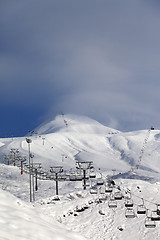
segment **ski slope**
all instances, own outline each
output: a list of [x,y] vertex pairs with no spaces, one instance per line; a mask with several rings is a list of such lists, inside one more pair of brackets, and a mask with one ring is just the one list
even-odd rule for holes
[[[73,182],[67,181],[59,182],[59,194],[60,202],[55,199],[55,182],[50,180],[38,180],[38,190],[35,194],[35,203],[29,203],[29,178],[28,174],[21,175],[18,167],[11,165],[4,164],[4,156],[9,154],[10,150],[18,148],[21,155],[28,157],[28,145],[24,137],[9,139],[0,139],[0,197],[1,195],[0,207],[2,213],[0,217],[0,239],[54,239],[76,239],[147,239],[160,239],[160,222],[156,221],[156,228],[145,228],[146,214],[150,217],[155,212],[160,201],[160,163],[159,159],[160,153],[160,130],[153,130],[149,132],[149,136],[145,142],[148,130],[144,130],[124,133],[117,130],[106,127],[94,120],[83,116],[67,115],[56,116],[55,119],[38,127],[32,132],[32,136],[28,136],[32,141],[30,146],[32,154],[34,155],[33,162],[42,164],[42,168],[49,172],[50,166],[62,166],[67,171],[74,169],[77,161],[93,161],[97,178],[108,179],[113,179],[115,183],[114,193],[120,189],[124,199],[117,201],[116,208],[109,208],[110,194],[105,194],[106,199],[99,203],[99,199],[104,197],[104,186],[97,187],[97,194],[90,194],[90,187],[83,191],[82,182]],[[127,218],[126,213],[125,200],[128,193],[134,202],[133,209],[135,214],[135,218]],[[137,214],[137,207],[143,203],[148,210],[144,215]],[[82,209],[86,209],[82,211],[77,211],[77,209]],[[91,183],[96,185],[96,180]]]

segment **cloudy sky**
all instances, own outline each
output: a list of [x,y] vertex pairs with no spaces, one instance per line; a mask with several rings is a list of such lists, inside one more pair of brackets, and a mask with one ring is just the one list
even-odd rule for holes
[[158,0],[137,0],[131,1],[123,0],[19,0],[0,0],[0,28],[1,32],[0,45],[0,136],[11,135],[22,136],[46,120],[53,118],[62,112],[84,115],[88,116],[108,126],[124,131],[129,131],[148,128],[152,125],[156,128],[160,128],[160,29],[160,4]]

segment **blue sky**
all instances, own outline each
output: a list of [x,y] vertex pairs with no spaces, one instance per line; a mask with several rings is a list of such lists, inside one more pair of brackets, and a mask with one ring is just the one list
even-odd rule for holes
[[149,128],[152,124],[155,128],[160,129],[160,112],[159,95],[160,83],[159,79],[160,73],[160,5],[159,1],[136,0],[132,1],[124,0],[29,0],[2,0],[0,4],[0,27],[1,31],[0,46],[0,114],[0,137],[9,136],[22,136],[46,120],[52,119],[61,112],[68,113],[86,115],[108,126],[124,131],[129,131]]

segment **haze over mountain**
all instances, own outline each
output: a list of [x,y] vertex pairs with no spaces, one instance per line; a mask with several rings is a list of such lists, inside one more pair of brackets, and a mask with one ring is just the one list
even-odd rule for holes
[[77,1],[73,0],[40,0],[36,1],[30,0],[2,0],[0,6],[1,40],[0,49],[1,53],[0,58],[1,65],[0,72],[0,107],[1,111],[0,126],[0,137],[11,136],[22,136],[49,117],[53,118],[61,112],[86,115],[97,120],[103,124],[122,131],[126,131],[146,129],[153,125],[158,129],[160,125],[160,118],[159,93],[160,83],[159,79],[160,73],[160,32],[158,31],[160,23],[160,4],[158,0],[136,0],[132,1],[124,0],[86,0]]

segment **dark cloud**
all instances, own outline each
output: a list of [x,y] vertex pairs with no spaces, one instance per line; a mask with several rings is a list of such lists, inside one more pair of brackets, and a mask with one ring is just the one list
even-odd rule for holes
[[52,0],[22,1],[1,1],[0,25],[2,33],[0,47],[1,45],[1,54],[0,61],[2,67],[0,71],[1,80],[0,99],[3,103],[8,105],[34,106],[34,107],[42,105],[51,116],[63,111],[72,113],[83,114],[90,116],[110,126],[125,130],[145,128],[153,124],[159,126],[159,96],[158,91],[159,87],[160,63],[160,50],[159,46],[160,38],[159,26],[160,22],[160,16],[158,11],[159,1],[129,1],[125,0],[121,1],[106,1],[102,0],[76,1]]

